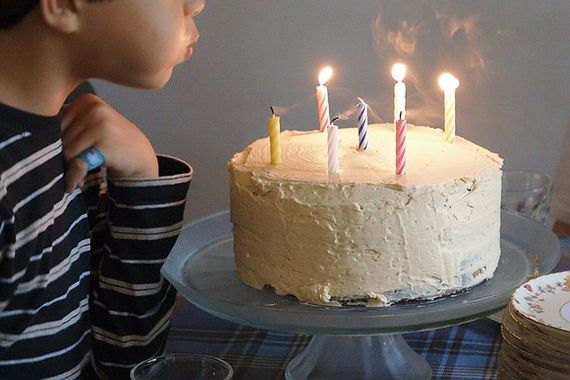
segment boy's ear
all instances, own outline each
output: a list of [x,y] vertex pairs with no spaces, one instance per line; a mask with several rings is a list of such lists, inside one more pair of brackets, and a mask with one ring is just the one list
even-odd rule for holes
[[75,32],[78,28],[79,24],[78,12],[78,2],[75,0],[40,0],[40,9],[42,17],[45,23],[57,31],[67,34]]

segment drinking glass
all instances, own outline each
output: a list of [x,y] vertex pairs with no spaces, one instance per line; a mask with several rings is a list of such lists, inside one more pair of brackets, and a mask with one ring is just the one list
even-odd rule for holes
[[228,363],[221,359],[212,356],[199,354],[169,354],[150,359],[140,363],[132,369],[130,375],[132,380],[156,380],[160,379],[179,380],[230,380],[233,376],[233,369]]
[[520,170],[508,170],[503,172],[502,185],[502,193],[501,208],[515,211],[531,219],[532,219],[544,224],[547,219],[550,207],[552,188],[552,180],[547,174],[529,172]]

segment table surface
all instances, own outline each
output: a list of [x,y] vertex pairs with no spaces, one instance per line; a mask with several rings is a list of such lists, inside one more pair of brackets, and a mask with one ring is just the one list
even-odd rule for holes
[[[311,337],[306,335],[300,335],[257,329],[233,323],[220,319],[201,310],[184,299],[179,297],[174,315],[166,348],[167,353],[197,353],[208,354],[222,358],[231,364],[234,369],[234,379],[254,379],[259,380],[284,379],[284,371],[289,361],[303,350]],[[500,323],[484,318],[469,323],[440,329],[403,335],[410,347],[423,357],[432,367],[434,379],[496,379],[497,352],[500,345]],[[562,258],[554,272],[570,270],[570,238],[565,238],[561,240]]]

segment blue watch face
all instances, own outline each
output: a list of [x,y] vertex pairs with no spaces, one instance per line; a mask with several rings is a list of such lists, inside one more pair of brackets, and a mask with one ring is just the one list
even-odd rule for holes
[[79,155],[79,159],[86,163],[88,171],[92,170],[101,166],[104,164],[105,160],[104,156],[101,151],[94,146],[93,146],[83,152]]

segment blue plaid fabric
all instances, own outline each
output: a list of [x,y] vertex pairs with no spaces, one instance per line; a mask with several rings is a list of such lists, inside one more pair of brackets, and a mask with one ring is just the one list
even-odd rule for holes
[[[310,336],[300,335],[257,329],[228,322],[206,313],[183,299],[179,299],[171,328],[166,350],[172,353],[197,353],[208,354],[222,358],[231,364],[234,369],[234,380],[249,379],[261,380],[284,379],[284,371],[289,361],[303,350],[310,340]],[[404,334],[407,343],[431,365],[434,379],[496,379],[497,354],[500,344],[500,324],[489,319],[484,318],[470,323],[430,331]],[[563,256],[555,271],[570,270],[570,239],[561,240]]]

